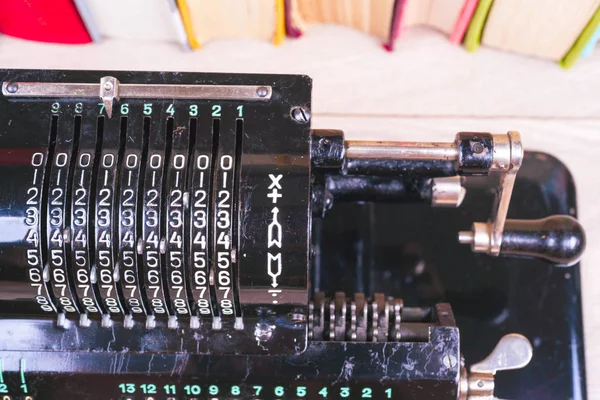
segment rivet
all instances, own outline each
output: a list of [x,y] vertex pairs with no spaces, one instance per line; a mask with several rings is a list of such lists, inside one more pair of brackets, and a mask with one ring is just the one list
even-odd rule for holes
[[483,152],[484,150],[484,146],[480,143],[474,143],[472,149],[474,153],[479,154]]
[[18,91],[18,87],[19,88],[17,83],[12,82],[7,85],[6,89],[8,93],[15,93]]
[[258,97],[266,97],[268,94],[268,90],[266,87],[262,86],[258,88],[257,87],[256,93]]

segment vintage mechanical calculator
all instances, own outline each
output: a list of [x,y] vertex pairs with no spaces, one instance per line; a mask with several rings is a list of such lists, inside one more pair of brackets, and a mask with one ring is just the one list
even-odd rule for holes
[[585,399],[585,383],[578,261],[585,246],[585,232],[576,220],[574,183],[564,165],[548,154],[523,151],[520,133],[459,132],[446,143],[349,141],[337,130],[311,130],[311,80],[307,76],[212,74],[149,72],[0,70],[2,93],[0,97],[0,399],[439,399]]

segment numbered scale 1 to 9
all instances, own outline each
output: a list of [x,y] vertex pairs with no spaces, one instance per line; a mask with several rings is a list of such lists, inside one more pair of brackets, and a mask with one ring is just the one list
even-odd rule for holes
[[175,398],[221,398],[260,399],[392,399],[395,391],[390,387],[375,385],[371,387],[365,385],[345,384],[328,386],[321,383],[312,383],[288,385],[268,385],[252,384],[232,385],[214,384],[210,385],[190,384],[183,385],[167,384],[163,385],[149,384],[121,383],[118,386],[120,394],[127,395],[150,395],[165,396]]

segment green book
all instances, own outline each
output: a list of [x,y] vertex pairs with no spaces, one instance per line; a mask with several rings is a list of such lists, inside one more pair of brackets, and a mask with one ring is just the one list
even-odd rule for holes
[[472,17],[464,39],[464,46],[468,52],[475,52],[480,46],[482,34],[485,24],[488,15],[493,3],[493,0],[479,0],[477,7]]
[[594,14],[573,45],[571,48],[559,62],[560,66],[566,69],[571,68],[575,63],[600,25],[600,6]]

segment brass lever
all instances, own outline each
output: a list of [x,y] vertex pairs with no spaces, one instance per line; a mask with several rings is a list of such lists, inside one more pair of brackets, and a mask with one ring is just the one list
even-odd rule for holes
[[494,377],[497,371],[519,369],[525,367],[531,360],[533,353],[532,345],[527,338],[519,334],[509,334],[502,337],[490,355],[478,363],[472,365],[469,375],[463,366],[461,373],[460,392],[459,400],[498,400],[494,395],[495,384]]

